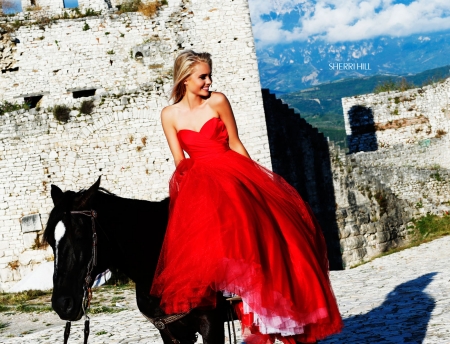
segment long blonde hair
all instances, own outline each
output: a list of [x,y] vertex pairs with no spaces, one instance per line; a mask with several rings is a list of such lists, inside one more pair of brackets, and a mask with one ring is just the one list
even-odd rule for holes
[[173,86],[170,99],[173,99],[174,104],[180,102],[185,95],[186,89],[184,82],[192,73],[195,65],[201,62],[207,63],[212,71],[212,62],[211,55],[205,52],[201,53],[197,53],[191,50],[184,50],[179,54],[175,60],[174,64],[173,75]]

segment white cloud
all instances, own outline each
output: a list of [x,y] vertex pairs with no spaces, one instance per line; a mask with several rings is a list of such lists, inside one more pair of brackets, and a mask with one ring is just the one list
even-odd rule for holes
[[[412,34],[432,32],[450,29],[450,0],[416,0],[407,5],[396,3],[392,0],[318,0],[314,2],[310,0],[249,0],[254,33],[258,46],[262,46],[280,43],[287,43],[295,41],[322,40],[329,42],[350,41],[356,41],[385,35],[390,36],[407,36]],[[292,30],[283,29],[282,15],[294,11],[299,11],[300,19]],[[271,14],[271,21],[263,20],[262,16]]]

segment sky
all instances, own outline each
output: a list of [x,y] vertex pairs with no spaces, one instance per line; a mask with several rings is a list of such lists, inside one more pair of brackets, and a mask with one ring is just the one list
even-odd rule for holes
[[399,1],[387,0],[249,0],[254,35],[258,49],[271,45],[320,40],[329,43],[357,41],[383,36],[402,37],[420,33],[427,33],[450,30],[450,0],[403,0]]
[[[3,12],[7,13],[8,14],[20,12],[24,9],[22,9],[21,0],[9,0],[5,1],[2,1],[3,6]],[[63,0],[65,9],[66,8],[73,8],[78,7],[78,0]],[[4,3],[8,3],[5,7]]]

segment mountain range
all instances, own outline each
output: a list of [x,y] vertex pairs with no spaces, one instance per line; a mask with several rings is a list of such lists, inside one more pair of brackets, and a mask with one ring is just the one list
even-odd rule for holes
[[[258,48],[257,53],[262,88],[267,88],[276,93],[290,93],[327,82],[351,78],[357,78],[378,75],[412,75],[427,70],[450,64],[450,31],[402,37],[381,37],[355,42],[329,43],[311,40],[307,42],[295,42],[288,44],[280,44],[262,48]],[[357,66],[365,68],[356,69]]]
[[450,77],[450,64],[442,67],[432,69],[415,74],[409,75],[381,75],[367,76],[356,78],[352,78],[324,83],[292,93],[280,93],[276,96],[280,98],[310,123],[316,127],[332,140],[345,148],[346,138],[342,108],[341,102],[341,98],[370,93],[373,93],[379,85],[394,84],[399,84],[402,80],[410,87],[420,87],[424,85],[440,81]]

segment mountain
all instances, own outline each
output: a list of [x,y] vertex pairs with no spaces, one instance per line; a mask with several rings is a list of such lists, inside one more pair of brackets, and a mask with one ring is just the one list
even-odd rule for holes
[[308,42],[295,42],[288,45],[276,45],[257,49],[258,62],[262,86],[276,93],[289,93],[332,81],[378,75],[411,75],[427,70],[450,64],[450,32],[440,32],[404,37],[381,37],[355,42],[329,43],[312,40]]
[[344,147],[346,138],[342,108],[341,102],[341,98],[370,93],[378,86],[388,82],[399,83],[403,78],[410,86],[414,85],[418,87],[450,77],[450,65],[436,68],[412,75],[378,75],[347,79],[320,84],[310,88],[290,93],[281,93],[277,95],[311,124],[317,128],[332,140]]

